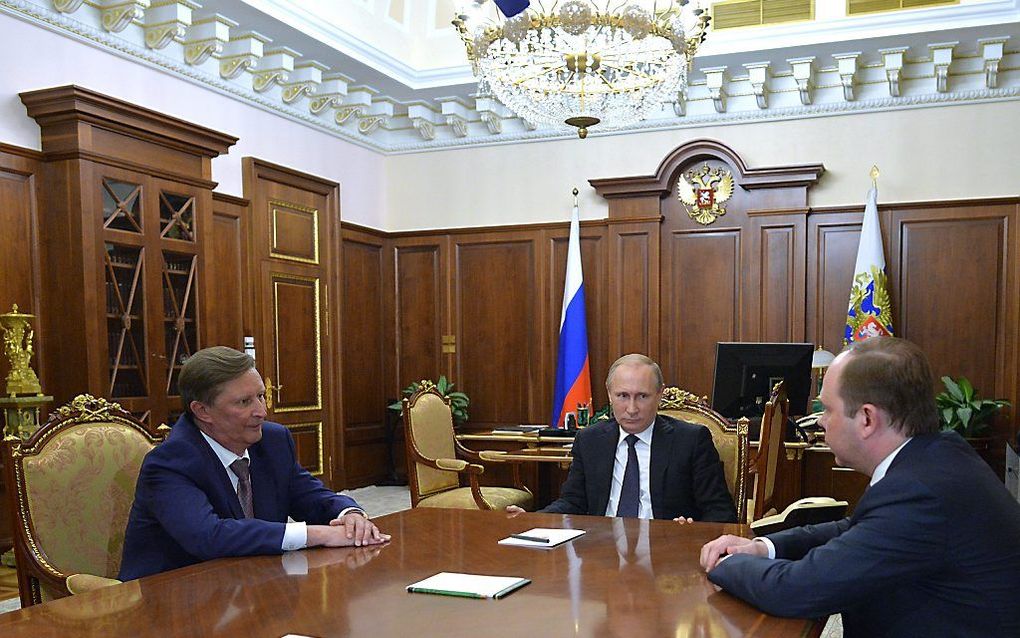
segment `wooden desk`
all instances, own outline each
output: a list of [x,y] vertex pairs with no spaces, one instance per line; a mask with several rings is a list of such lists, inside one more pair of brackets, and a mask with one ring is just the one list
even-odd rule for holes
[[[670,522],[526,513],[513,519],[502,513],[421,508],[378,518],[379,527],[395,536],[390,545],[374,548],[314,549],[281,556],[222,559],[0,615],[0,634],[6,638],[54,636],[224,636],[279,637],[291,632],[313,636],[614,636],[819,636],[822,626],[820,622],[769,617],[711,585],[697,564],[701,545],[722,533],[747,533],[741,526],[707,523],[679,526]],[[533,583],[501,600],[479,600],[406,593],[405,586],[442,570],[532,578]],[[497,539],[538,526],[586,528],[587,534],[570,544],[547,551],[497,545]],[[285,565],[294,561],[307,564],[307,574],[291,575]]]

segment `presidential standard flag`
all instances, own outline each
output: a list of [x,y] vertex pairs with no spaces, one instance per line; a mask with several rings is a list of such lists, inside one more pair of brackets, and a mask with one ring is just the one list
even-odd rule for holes
[[877,208],[877,188],[871,188],[868,193],[851,291],[844,341],[847,343],[866,339],[873,336],[893,336],[891,305],[885,269],[885,264],[880,225]]
[[592,395],[590,378],[584,290],[579,237],[579,213],[576,201],[571,216],[566,272],[560,324],[559,343],[551,427],[563,427],[567,413],[574,412],[579,404],[590,405]]

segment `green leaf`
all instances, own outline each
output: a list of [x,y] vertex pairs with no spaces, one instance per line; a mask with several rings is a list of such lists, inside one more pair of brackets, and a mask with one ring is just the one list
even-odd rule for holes
[[975,390],[970,381],[965,377],[960,377],[958,380],[958,385],[963,395],[964,401],[970,402],[974,398]]
[[943,376],[941,379],[952,398],[957,401],[966,401],[959,385],[948,376]]
[[448,382],[445,375],[441,375],[437,383],[436,382],[437,389],[442,396],[446,396],[448,391]]
[[964,428],[967,429],[969,426],[973,412],[970,407],[962,407],[957,409],[957,415]]
[[387,409],[398,412],[402,412],[402,402],[398,401],[389,405]]
[[950,407],[945,407],[941,412],[943,424],[949,429],[954,429],[955,425],[954,420],[955,412],[954,408]]

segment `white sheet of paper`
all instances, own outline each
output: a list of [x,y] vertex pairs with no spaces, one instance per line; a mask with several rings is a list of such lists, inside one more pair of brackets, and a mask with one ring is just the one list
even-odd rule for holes
[[460,596],[480,598],[493,598],[509,589],[531,582],[519,577],[507,577],[445,572],[441,572],[432,576],[407,586],[407,590],[412,592],[446,594]]
[[520,533],[520,535],[544,538],[548,539],[548,543],[531,541],[510,537],[499,540],[498,544],[505,545],[546,549],[550,549],[585,534],[585,530],[570,529],[540,528],[534,528]]

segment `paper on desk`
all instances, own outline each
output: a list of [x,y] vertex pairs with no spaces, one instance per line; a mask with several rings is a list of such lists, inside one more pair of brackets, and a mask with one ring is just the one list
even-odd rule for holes
[[499,540],[497,544],[546,549],[550,549],[585,534],[585,530],[570,529],[538,528],[534,528],[520,533],[519,535],[545,538],[550,541],[546,543],[531,541],[510,537]]
[[528,578],[505,577],[446,572],[442,572],[407,586],[407,591],[414,593],[427,593],[474,598],[500,598],[531,582]]

